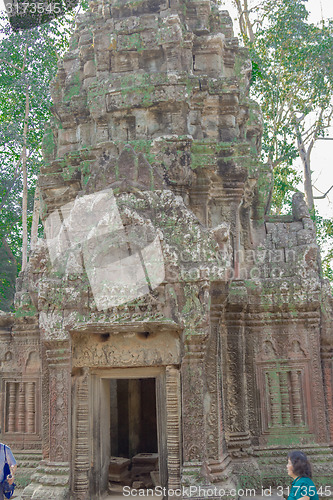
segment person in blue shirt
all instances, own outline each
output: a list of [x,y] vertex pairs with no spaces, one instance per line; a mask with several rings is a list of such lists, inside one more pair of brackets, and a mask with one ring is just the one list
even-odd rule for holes
[[16,470],[16,461],[10,448],[2,443],[0,443],[0,500],[4,500],[3,487],[3,482],[4,478],[3,476],[3,472],[5,461],[5,453],[6,455],[7,463],[9,464],[11,472],[11,479],[7,479],[9,484],[12,484],[14,481],[14,474]]
[[288,500],[319,500],[318,494],[315,486],[312,480],[312,470],[311,465],[305,453],[298,451],[293,451],[288,454],[287,473],[293,479]]

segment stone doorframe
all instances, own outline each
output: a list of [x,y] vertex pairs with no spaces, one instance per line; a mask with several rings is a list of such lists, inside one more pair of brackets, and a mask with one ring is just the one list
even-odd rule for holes
[[71,489],[75,500],[98,499],[107,487],[110,450],[110,412],[108,384],[110,379],[156,378],[156,407],[160,477],[162,486],[175,489],[180,487],[181,445],[180,425],[181,420],[180,369],[173,365],[155,367],[151,366],[145,367],[117,368],[97,368],[73,369],[73,409],[72,474]]
[[96,471],[100,470],[100,474],[95,474],[96,481],[92,478],[93,483],[95,483],[95,490],[102,492],[107,489],[110,451],[110,392],[108,382],[112,379],[125,379],[154,378],[156,382],[156,406],[157,426],[160,479],[162,485],[165,486],[167,481],[167,456],[166,437],[165,378],[165,370],[161,367],[144,367],[140,368],[116,369],[118,368],[92,370],[90,379],[92,410],[92,433],[94,437],[92,444],[92,462]]

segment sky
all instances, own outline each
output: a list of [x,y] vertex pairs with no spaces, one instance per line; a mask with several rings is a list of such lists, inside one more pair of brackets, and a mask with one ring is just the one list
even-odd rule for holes
[[[315,196],[327,191],[330,186],[333,185],[333,140],[331,141],[318,141],[315,146],[311,158],[311,167],[313,171],[313,181],[315,187],[314,194]],[[323,19],[333,17],[333,0],[308,0],[307,7],[310,13],[309,21],[315,23],[319,22]],[[326,217],[333,217],[333,188],[328,197],[323,200],[316,200],[316,205],[321,216]],[[234,28],[237,35],[237,16],[231,0],[222,0],[223,7],[229,11],[234,21]],[[0,10],[4,10],[4,0],[0,0]],[[329,132],[329,136],[333,138],[333,126]]]

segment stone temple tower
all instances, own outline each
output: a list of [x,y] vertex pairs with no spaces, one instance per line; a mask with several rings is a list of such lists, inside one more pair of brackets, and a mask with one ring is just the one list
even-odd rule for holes
[[258,160],[262,129],[260,109],[248,96],[251,65],[247,51],[238,46],[228,13],[209,0],[97,0],[78,21],[69,50],[61,62],[52,88],[53,121],[45,132],[44,147],[45,164],[39,178],[45,236],[31,254],[27,270],[19,277],[15,315],[0,316],[1,440],[11,445],[20,463],[18,480],[25,484],[23,499],[101,499],[111,485],[159,485],[172,489],[187,486],[230,488],[284,485],[286,454],[291,447],[303,448],[313,460],[317,484],[328,484],[333,471],[332,300],[321,275],[314,226],[301,194],[294,195],[292,214],[275,218],[266,215],[272,180],[271,172]]

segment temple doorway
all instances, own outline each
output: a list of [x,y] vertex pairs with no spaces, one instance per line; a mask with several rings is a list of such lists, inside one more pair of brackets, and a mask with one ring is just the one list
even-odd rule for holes
[[111,452],[109,472],[109,489],[114,490],[120,489],[123,485],[130,486],[135,485],[141,488],[150,488],[156,486],[159,482],[158,446],[156,400],[156,378],[140,378],[136,379],[110,379],[110,448]]
[[121,493],[124,486],[140,489],[153,488],[159,485],[163,486],[167,484],[167,464],[165,386],[165,370],[161,368],[148,368],[113,369],[92,375],[92,389],[95,401],[93,433],[97,438],[94,442],[94,464],[101,472],[100,476],[93,474],[94,492],[100,495],[108,491],[112,493]]

